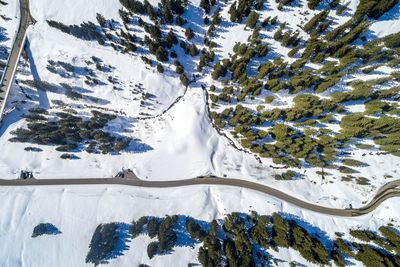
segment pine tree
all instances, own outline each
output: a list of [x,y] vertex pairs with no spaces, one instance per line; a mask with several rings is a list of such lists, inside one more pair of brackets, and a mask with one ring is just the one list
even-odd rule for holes
[[283,34],[281,42],[282,46],[285,46],[286,47],[290,45],[291,36],[292,32],[292,30],[289,30],[287,31]]
[[227,73],[227,69],[224,65],[219,62],[217,62],[214,66],[214,70],[212,74],[212,77],[215,81],[216,80],[220,77],[224,77]]
[[264,3],[264,0],[258,0],[257,4],[255,6],[256,11],[257,10],[261,10],[262,7]]
[[249,15],[246,21],[246,26],[253,29],[257,23],[258,19],[259,16],[257,12],[253,11],[249,14]]
[[150,242],[147,247],[147,253],[149,258],[152,259],[157,253],[159,249],[158,246],[158,242],[154,241],[152,242]]
[[189,82],[189,81],[186,75],[182,73],[180,76],[180,79],[182,83],[184,86],[188,86]]
[[319,23],[326,19],[329,13],[329,10],[327,9],[315,15],[310,21],[305,24],[303,29],[305,32],[309,32],[315,28]]
[[134,13],[144,15],[146,12],[144,5],[139,1],[132,1],[130,4],[130,11],[131,9]]
[[220,11],[218,9],[213,13],[212,20],[212,24],[217,25],[219,25],[220,24],[222,20],[220,15]]
[[191,44],[193,45],[190,45],[189,49],[190,51],[190,55],[193,57],[199,54],[199,52],[195,44]]
[[167,35],[165,39],[166,45],[167,43],[168,48],[171,48],[173,44],[174,45],[178,44],[178,40],[176,36],[175,35],[172,30],[170,30]]
[[144,2],[144,6],[146,10],[146,12],[149,17],[152,21],[155,21],[156,19],[156,14],[152,6],[148,1],[149,0],[145,0]]
[[261,26],[264,27],[268,26],[269,22],[271,18],[269,17],[268,17],[262,22]]
[[157,219],[153,218],[148,222],[148,224],[147,228],[149,236],[152,238],[155,238],[153,237],[157,236],[159,228],[159,221]]
[[308,7],[313,10],[316,8],[321,1],[322,0],[308,0]]
[[168,51],[163,48],[165,47],[159,46],[156,51],[156,56],[158,61],[160,61],[164,62],[168,61]]
[[341,0],[332,0],[329,4],[330,8],[335,8],[339,5],[340,1]]
[[187,40],[191,40],[195,35],[193,31],[190,27],[188,27],[185,32],[185,37],[186,35]]
[[170,9],[169,9],[167,5],[164,5],[163,9],[164,17],[165,21],[169,24],[172,24],[173,20],[173,16]]
[[162,35],[160,30],[158,26],[156,25],[151,25],[149,29],[150,33],[152,37],[152,38],[156,39],[161,37]]
[[275,41],[279,41],[281,39],[282,33],[282,28],[280,28],[275,32],[273,37]]
[[231,6],[228,12],[230,15],[230,20],[231,22],[235,22],[237,18],[237,14],[236,3],[235,1]]
[[266,43],[263,45],[262,46],[258,56],[261,57],[265,57],[267,54],[269,50],[268,48],[268,44]]
[[164,68],[160,62],[157,66],[157,70],[159,73],[163,73],[164,72]]
[[273,19],[272,17],[271,24],[271,25],[275,25],[278,19],[276,15]]
[[299,50],[300,48],[301,47],[297,46],[295,47],[290,51],[289,51],[288,55],[289,57],[293,57]]
[[102,15],[97,13],[96,18],[98,22],[101,27],[106,27],[106,19]]
[[176,18],[176,25],[181,26],[184,24],[184,21],[180,15],[179,14]]
[[208,0],[201,0],[200,5],[201,9],[202,7],[206,13],[207,14],[209,14],[210,10],[210,1]]

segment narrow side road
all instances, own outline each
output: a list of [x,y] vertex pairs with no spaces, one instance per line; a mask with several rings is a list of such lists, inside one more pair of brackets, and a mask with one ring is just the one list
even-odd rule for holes
[[361,216],[369,213],[373,211],[387,199],[395,197],[400,197],[400,180],[393,181],[383,186],[369,203],[362,207],[355,209],[338,209],[321,206],[304,201],[268,186],[248,181],[230,178],[208,177],[193,178],[184,180],[164,181],[149,181],[141,180],[131,173],[130,177],[124,178],[84,179],[52,179],[0,180],[0,186],[41,186],[64,185],[122,185],[149,188],[167,188],[202,185],[219,186],[229,186],[249,189],[270,195],[284,201],[305,209],[323,214],[336,216],[349,217]]
[[30,25],[36,22],[32,17],[29,10],[29,0],[20,0],[20,13],[21,11],[20,19],[20,23],[16,39],[11,51],[10,57],[5,70],[4,78],[1,85],[0,90],[0,122],[3,117],[4,107],[7,99],[8,93],[12,83],[14,77],[15,71],[17,65],[22,51],[25,43],[25,37],[26,31],[29,25]]

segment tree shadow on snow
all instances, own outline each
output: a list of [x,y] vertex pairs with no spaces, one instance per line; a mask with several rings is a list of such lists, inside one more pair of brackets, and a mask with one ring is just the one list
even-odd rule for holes
[[108,260],[116,258],[120,256],[124,255],[124,251],[128,250],[129,248],[130,247],[126,244],[131,241],[130,240],[129,228],[129,224],[123,223],[116,223],[118,227],[117,231],[118,239],[117,243],[116,243],[113,251],[107,256],[105,260]]

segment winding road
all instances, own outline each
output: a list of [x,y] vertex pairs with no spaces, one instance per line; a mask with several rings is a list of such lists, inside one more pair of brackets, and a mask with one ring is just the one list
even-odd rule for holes
[[[12,187],[31,186],[53,186],[57,185],[61,186],[76,185],[121,185],[151,188],[168,188],[205,185],[212,186],[224,186],[244,188],[264,193],[302,208],[323,214],[336,216],[351,217],[359,216],[367,214],[376,209],[381,203],[390,198],[395,197],[400,197],[400,180],[398,180],[388,183],[381,188],[367,205],[356,209],[338,209],[325,207],[307,202],[265,185],[243,180],[230,178],[208,177],[201,177],[183,180],[165,181],[151,181],[141,180],[132,173],[123,173],[126,178],[92,179],[36,179],[0,180],[0,186]],[[1,85],[0,98],[1,112],[0,116],[2,117],[5,103],[14,75],[15,71],[25,40],[26,29],[31,24],[35,22],[30,13],[29,8],[29,0],[20,0],[21,12],[21,20],[18,32],[5,72],[4,78]]]
[[395,197],[400,197],[400,180],[393,181],[388,183],[382,187],[368,204],[362,207],[355,209],[338,209],[325,207],[310,203],[294,197],[278,190],[265,185],[243,180],[231,178],[207,177],[201,177],[183,180],[163,181],[151,181],[141,180],[131,173],[125,173],[125,178],[81,179],[38,179],[0,180],[0,186],[41,186],[64,185],[121,185],[150,188],[169,188],[200,185],[219,186],[228,186],[244,188],[264,193],[304,209],[328,215],[347,217],[353,217],[367,214],[375,210],[381,203],[390,198]]
[[18,31],[17,36],[14,43],[6,66],[5,71],[3,78],[1,82],[0,93],[0,122],[3,117],[4,108],[11,85],[14,78],[15,71],[22,51],[25,43],[25,39],[26,31],[29,25],[36,23],[30,13],[29,6],[29,0],[20,0],[20,23]]

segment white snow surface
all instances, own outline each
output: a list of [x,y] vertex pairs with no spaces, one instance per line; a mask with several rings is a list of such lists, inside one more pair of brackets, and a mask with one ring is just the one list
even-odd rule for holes
[[[78,24],[89,21],[96,22],[96,12],[120,22],[118,11],[121,7],[118,0],[30,0],[32,16],[39,22],[28,30],[31,55],[40,79],[56,84],[63,82],[86,89],[87,98],[77,104],[61,94],[46,92],[26,92],[33,99],[22,104],[21,99],[26,100],[20,86],[14,82],[7,108],[17,107],[4,118],[0,131],[0,178],[11,179],[19,177],[21,170],[31,170],[36,178],[90,178],[111,177],[123,169],[132,169],[141,179],[154,180],[167,180],[184,179],[209,174],[245,179],[269,185],[304,200],[331,207],[346,208],[351,204],[356,208],[371,199],[380,186],[396,178],[399,161],[388,155],[363,155],[361,151],[353,153],[352,158],[360,159],[369,164],[369,168],[360,168],[360,176],[373,177],[370,187],[341,181],[340,177],[330,176],[324,180],[312,170],[304,172],[305,178],[293,181],[277,181],[272,177],[277,171],[270,168],[268,164],[260,165],[253,156],[236,150],[225,137],[221,137],[211,125],[207,115],[205,96],[198,83],[191,84],[183,98],[172,108],[168,109],[177,98],[186,92],[175,73],[166,72],[162,75],[147,67],[139,58],[120,54],[108,47],[101,46],[94,42],[83,41],[48,26],[45,20],[54,20],[69,24]],[[171,189],[148,189],[117,186],[56,186],[52,187],[17,188],[0,187],[0,239],[5,246],[0,247],[0,258],[5,266],[83,266],[92,234],[99,223],[116,222],[130,223],[134,219],[148,215],[161,217],[165,215],[183,214],[201,220],[221,219],[226,214],[234,211],[247,212],[254,209],[261,214],[270,214],[275,211],[290,213],[325,231],[333,238],[335,232],[348,232],[349,228],[361,227],[375,230],[393,219],[392,223],[398,227],[400,215],[396,206],[397,199],[388,200],[372,214],[350,219],[327,216],[303,210],[260,193],[238,188],[200,186]],[[39,153],[23,151],[27,144],[8,142],[13,130],[26,126],[27,122],[19,117],[32,107],[56,108],[50,100],[62,100],[70,106],[79,109],[80,115],[88,116],[92,106],[104,107],[125,115],[119,117],[110,124],[109,130],[138,140],[127,151],[117,155],[103,155],[80,152],[73,153],[80,159],[63,161],[54,146],[39,146],[43,151]],[[178,247],[172,254],[154,257],[151,261],[147,256],[146,247],[151,238],[141,236],[127,244],[131,247],[122,256],[110,261],[110,266],[134,266],[144,263],[153,266],[186,266],[190,262],[196,262],[198,248]],[[109,75],[119,78],[121,90],[115,90],[109,83],[88,88],[79,75],[63,78],[46,70],[49,59],[69,62],[78,67],[83,67],[92,56],[100,57],[105,65],[112,65],[111,73],[96,73],[101,81],[106,82]],[[217,28],[215,41],[224,46],[217,48],[219,58],[226,57],[236,42],[245,42],[251,33],[241,24],[221,33]],[[61,235],[31,238],[33,228],[41,222],[50,222],[60,229]],[[399,19],[395,22],[383,19],[372,26],[371,30],[380,37],[397,32]],[[156,96],[150,108],[142,107],[131,91],[140,83],[150,93]],[[6,7],[12,19],[5,24],[0,18],[0,26],[5,27],[10,35],[15,31],[19,14],[17,1],[11,0]],[[294,250],[282,250],[274,256],[285,260],[281,267],[293,260],[309,266]],[[17,80],[33,79],[35,73],[21,60]],[[302,8],[286,8],[289,15],[278,17],[280,21],[290,21],[295,25],[301,17],[295,16]],[[270,0],[267,4],[268,10],[262,18],[283,14],[275,11],[275,2]],[[165,114],[153,119],[139,120],[142,111],[154,117],[166,110]],[[290,104],[292,96],[282,93],[281,98],[274,101]],[[287,52],[287,48],[272,47],[275,53]],[[359,1],[353,0],[349,7],[353,12]],[[89,97],[105,100],[102,104],[91,101]],[[349,13],[338,21],[343,24],[349,17]],[[399,4],[391,12],[398,15]],[[228,16],[226,7],[220,15]],[[320,10],[310,12],[309,18]],[[198,7],[199,0],[192,3]],[[395,177],[385,179],[385,175]],[[149,1],[154,5],[158,1]],[[363,110],[357,106],[354,110]]]
[[[123,169],[132,169],[141,179],[158,180],[183,179],[209,174],[252,180],[268,184],[309,201],[339,207],[346,207],[350,203],[357,205],[371,198],[374,192],[385,183],[391,180],[383,177],[395,176],[399,165],[395,157],[389,156],[365,156],[362,151],[357,151],[352,155],[355,159],[360,158],[370,166],[358,169],[361,176],[373,177],[370,187],[343,182],[335,175],[328,177],[324,180],[312,170],[305,170],[303,179],[287,182],[274,180],[273,176],[277,171],[268,167],[271,163],[268,158],[261,166],[253,156],[236,150],[225,137],[221,137],[211,125],[207,115],[205,96],[198,83],[191,84],[183,98],[169,110],[170,105],[186,91],[176,74],[168,73],[161,75],[153,69],[149,69],[138,57],[118,53],[109,47],[104,47],[94,42],[83,41],[48,26],[46,20],[54,20],[69,24],[78,24],[89,21],[96,21],[96,13],[102,14],[108,19],[119,20],[118,10],[122,7],[118,0],[78,0],[74,2],[58,0],[30,0],[32,14],[38,22],[28,30],[29,49],[33,64],[30,69],[21,61],[17,78],[23,80],[37,78],[57,85],[63,82],[82,88],[85,98],[80,103],[69,99],[63,94],[38,91],[23,92],[18,84],[14,83],[6,107],[12,110],[4,119],[1,130],[0,147],[0,177],[11,179],[19,177],[21,170],[31,170],[36,178],[86,178],[111,177]],[[56,151],[53,146],[39,146],[43,152],[28,152],[23,149],[28,145],[8,142],[13,130],[26,126],[27,122],[18,117],[32,107],[54,108],[54,112],[58,111],[56,106],[51,103],[55,100],[62,100],[70,107],[77,108],[82,116],[89,116],[90,106],[104,108],[126,115],[120,116],[109,125],[108,130],[118,134],[136,139],[126,152],[116,155],[89,154],[85,152],[73,153],[80,159],[70,160],[60,160],[61,152]],[[97,77],[105,83],[109,74],[119,79],[121,89],[115,90],[111,84],[106,83],[88,88],[79,73],[63,77],[51,73],[46,69],[49,60],[58,60],[68,62],[81,69],[92,56],[100,57],[104,66],[111,66],[110,73],[96,72]],[[216,38],[230,49],[235,42],[246,40],[249,32],[235,26],[227,28],[227,32],[217,32]],[[146,92],[155,95],[155,100],[145,107],[131,93],[139,83]],[[276,13],[282,16],[282,12],[275,12],[275,3],[267,3],[267,9],[262,15],[273,17]],[[290,20],[300,19],[295,14],[301,11],[301,7],[284,7],[291,15]],[[279,101],[290,105],[292,96],[282,92]],[[140,120],[142,111],[151,116],[162,115],[153,119]],[[354,9],[358,1],[352,1],[350,8]],[[220,15],[227,15],[227,5]],[[199,16],[195,8],[192,16]],[[28,100],[23,94],[29,95],[32,100]],[[348,16],[339,20],[344,23]],[[89,67],[94,70],[93,62]]]
[[[305,170],[303,179],[292,181],[276,181],[272,176],[280,172],[269,167],[272,162],[268,158],[261,166],[252,155],[238,151],[212,127],[207,115],[205,96],[199,84],[194,83],[190,85],[185,95],[170,109],[171,104],[180,96],[185,93],[185,88],[181,85],[178,77],[172,73],[159,74],[153,69],[148,69],[142,61],[136,57],[121,54],[108,47],[103,47],[94,42],[83,41],[48,26],[45,20],[50,19],[69,24],[78,24],[89,21],[96,21],[96,13],[102,14],[108,19],[112,18],[119,21],[118,12],[121,6],[118,0],[109,1],[79,0],[73,2],[57,0],[30,0],[31,12],[38,22],[28,30],[29,48],[33,63],[30,69],[21,59],[17,79],[32,80],[37,74],[41,80],[56,84],[63,82],[83,88],[86,96],[81,102],[72,101],[62,94],[49,92],[35,91],[23,92],[18,84],[14,83],[7,103],[8,109],[12,110],[4,119],[1,130],[0,147],[0,177],[11,179],[18,178],[22,170],[31,170],[36,178],[87,178],[112,177],[123,169],[132,169],[141,179],[156,180],[169,180],[190,178],[209,174],[249,180],[267,184],[300,198],[314,203],[341,208],[347,207],[350,203],[357,207],[370,199],[383,184],[393,179],[384,177],[395,177],[399,163],[396,157],[364,155],[362,151],[356,151],[352,157],[361,159],[370,166],[359,168],[360,176],[372,177],[370,187],[341,181],[339,176],[333,175],[323,179],[312,170]],[[52,104],[52,100],[61,100],[73,108],[78,108],[79,114],[86,117],[90,115],[91,106],[110,109],[124,115],[111,122],[106,130],[136,139],[126,152],[116,155],[90,154],[86,152],[73,152],[79,159],[69,160],[60,159],[61,152],[56,151],[54,146],[38,146],[43,152],[28,152],[24,150],[27,144],[8,142],[13,130],[26,126],[27,122],[18,117],[32,107],[53,108],[55,113],[58,109]],[[118,78],[121,83],[119,90],[114,90],[110,84],[100,85],[87,88],[78,73],[63,77],[49,72],[46,68],[49,60],[69,62],[82,69],[92,56],[102,58],[102,64],[112,66],[111,75]],[[241,28],[229,26],[227,32],[217,32],[216,37],[230,49],[235,42],[246,40],[249,32]],[[133,100],[131,91],[140,83],[147,92],[155,95],[156,100],[151,103],[152,109],[141,106],[140,99]],[[269,3],[265,16],[283,15],[273,10],[275,3]],[[292,96],[282,92],[279,101],[291,105]],[[143,111],[151,116],[162,115],[153,119],[139,120]],[[300,7],[284,8],[293,15],[301,11]],[[95,72],[101,81],[106,81],[108,73]],[[27,100],[24,94],[28,94],[33,100]],[[198,16],[197,9],[193,10],[193,16]],[[227,16],[226,8],[220,13]],[[98,98],[98,104],[91,99]],[[93,62],[89,67],[94,70]],[[71,9],[75,12],[64,12]],[[351,8],[357,4],[352,2]],[[22,104],[21,99],[28,102]]]
[[2,5],[0,10],[0,14],[6,16],[7,20],[0,18],[0,27],[4,28],[5,39],[1,44],[6,46],[9,49],[11,49],[12,44],[16,36],[19,24],[20,16],[19,1],[11,0],[4,0],[5,4],[7,5]]
[[370,27],[370,30],[374,32],[374,34],[378,37],[383,37],[390,34],[396,33],[399,31],[400,25],[400,2],[395,6],[390,10],[390,11],[386,13],[376,22]]
[[[373,214],[350,219],[323,215],[300,209],[253,191],[226,187],[211,187],[201,186],[171,189],[147,189],[118,186],[75,186],[61,187],[16,188],[0,187],[0,239],[4,245],[0,249],[1,266],[85,266],[85,259],[93,232],[99,223],[119,222],[127,224],[144,216],[162,217],[175,214],[188,216],[209,222],[214,219],[223,219],[224,215],[234,211],[246,213],[254,209],[260,214],[272,214],[272,212],[281,212],[289,214],[326,232],[327,238],[334,239],[336,231],[346,233],[345,238],[351,240],[347,229],[360,227],[375,230],[389,221],[398,226],[400,214],[396,208],[397,199],[385,201]],[[152,266],[185,266],[189,263],[197,263],[197,252],[200,244],[196,244],[194,248],[177,246],[171,254],[155,256],[152,260],[148,258],[146,248],[151,239],[147,236],[142,235],[127,242],[128,250],[123,251],[123,255],[109,261],[109,266],[137,266],[142,263]],[[307,266],[312,266],[293,250],[280,249],[279,253],[271,252],[275,257],[284,261],[278,266],[287,266],[289,262],[294,260]],[[63,233],[56,235],[45,235],[34,238],[31,237],[33,228],[40,223],[51,223]],[[359,262],[351,261],[357,266],[361,266]]]
[[[79,0],[73,1],[51,0],[30,0],[30,7],[31,13],[35,19],[39,21],[54,20],[68,24],[79,24],[85,21],[91,21],[95,22],[97,13],[101,14],[108,19],[119,19],[118,11],[121,7],[119,1],[101,0]],[[65,12],[69,10],[73,10],[76,12]]]

